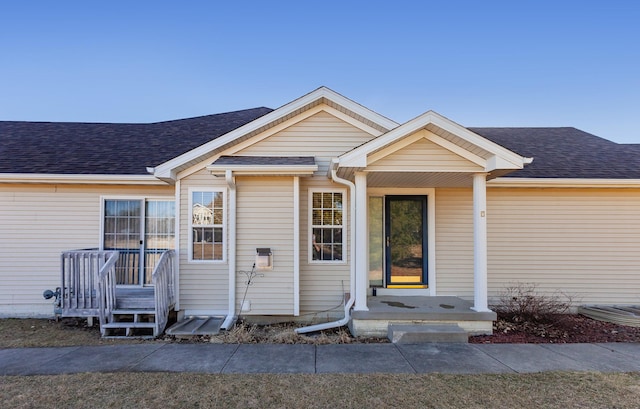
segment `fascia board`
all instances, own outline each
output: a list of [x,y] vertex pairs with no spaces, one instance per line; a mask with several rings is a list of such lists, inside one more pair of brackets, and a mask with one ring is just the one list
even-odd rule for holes
[[591,187],[596,188],[640,188],[640,179],[589,179],[567,178],[529,178],[507,177],[499,177],[486,182],[488,187],[525,187],[542,188],[546,187],[553,188],[586,188]]
[[325,98],[374,122],[387,129],[390,129],[397,126],[398,124],[344,97],[325,87],[321,87],[257,119],[211,141],[164,163],[156,166],[154,175],[157,177],[171,177],[171,171],[183,164],[197,159],[202,156],[246,134],[256,130],[292,113],[320,99]]
[[0,174],[0,183],[33,183],[56,184],[99,184],[122,185],[167,185],[169,184],[151,175],[103,175],[71,174],[35,174],[13,173]]
[[524,167],[524,158],[516,153],[505,148],[471,131],[464,127],[433,111],[428,111],[433,114],[433,118],[432,123],[442,129],[458,136],[486,151],[498,156],[516,166],[516,169],[520,169]]
[[322,97],[326,98],[339,105],[371,121],[388,130],[398,127],[398,123],[375,112],[354,101],[347,98],[326,87],[321,87],[314,91],[322,94]]
[[212,165],[205,168],[212,173],[224,173],[228,170],[232,171],[236,174],[275,174],[273,173],[282,174],[312,174],[318,170],[318,166],[316,165],[311,166],[293,165],[270,166],[248,165],[230,165],[226,166],[222,165]]

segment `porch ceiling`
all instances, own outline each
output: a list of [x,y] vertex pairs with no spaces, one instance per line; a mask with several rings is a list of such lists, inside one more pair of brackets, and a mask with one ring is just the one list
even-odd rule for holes
[[370,187],[400,187],[404,188],[421,187],[472,187],[472,174],[466,173],[446,172],[372,172],[367,174],[367,185]]

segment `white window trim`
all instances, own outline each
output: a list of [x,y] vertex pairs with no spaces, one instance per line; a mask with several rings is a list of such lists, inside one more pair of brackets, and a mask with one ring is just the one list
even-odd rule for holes
[[[308,242],[307,246],[308,260],[308,264],[324,264],[343,265],[347,264],[347,256],[352,249],[348,249],[347,236],[347,229],[349,225],[348,216],[349,218],[348,212],[347,193],[346,189],[326,188],[310,188],[308,192]],[[313,239],[313,193],[341,193],[343,200],[342,238],[343,248],[343,255],[342,260],[313,260],[313,252],[311,248]]]
[[[227,193],[225,188],[199,187],[190,187],[188,190],[188,229],[187,233],[188,239],[188,258],[187,262],[190,264],[222,264],[226,263],[227,257],[228,236],[227,235],[227,214],[228,210]],[[222,224],[223,232],[222,259],[220,260],[194,260],[193,257],[193,216],[192,212],[193,206],[193,192],[222,193],[223,206],[223,220]]]

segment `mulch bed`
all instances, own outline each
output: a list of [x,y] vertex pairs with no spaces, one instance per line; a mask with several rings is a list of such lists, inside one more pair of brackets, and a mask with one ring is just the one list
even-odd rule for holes
[[500,318],[494,324],[494,335],[475,336],[469,338],[469,343],[587,343],[610,342],[640,342],[640,327],[630,327],[596,320],[579,315],[564,314],[557,316],[552,322],[535,324],[528,322],[516,323],[508,322]]

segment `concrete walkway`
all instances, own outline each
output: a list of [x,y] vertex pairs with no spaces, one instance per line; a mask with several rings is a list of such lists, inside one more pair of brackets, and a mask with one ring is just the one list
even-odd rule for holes
[[584,371],[623,372],[640,371],[640,343],[568,344],[350,344],[339,345],[223,344],[170,344],[151,343],[143,344],[49,348],[32,348],[0,349],[0,375],[40,375],[94,372],[185,372],[223,374],[234,373],[441,373],[469,374],[488,373],[526,373],[548,371]]

